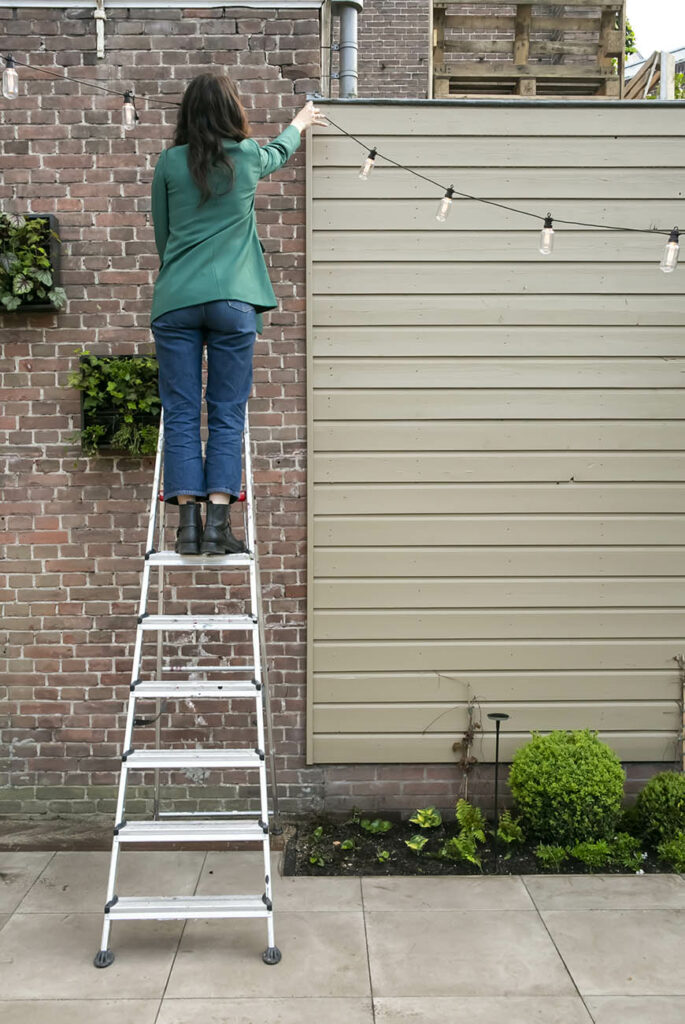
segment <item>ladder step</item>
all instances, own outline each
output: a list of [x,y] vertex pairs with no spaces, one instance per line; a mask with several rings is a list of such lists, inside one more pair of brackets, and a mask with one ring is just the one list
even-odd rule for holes
[[136,683],[133,689],[136,698],[176,698],[180,699],[195,698],[254,698],[259,692],[253,681],[231,681],[213,680],[209,681],[165,680],[150,680]]
[[139,622],[143,630],[161,630],[190,631],[198,629],[211,630],[253,630],[257,627],[257,623],[252,615],[145,615],[140,618]]
[[156,749],[134,750],[124,755],[126,765],[136,769],[198,767],[214,768],[231,767],[260,767],[264,762],[256,750],[247,748],[229,749],[172,749],[162,750]]
[[117,830],[116,841],[123,843],[146,842],[195,842],[236,841],[264,841],[266,834],[258,822],[251,820],[178,821],[152,820],[150,821],[125,821]]
[[244,552],[222,555],[183,555],[170,550],[165,550],[157,552],[152,552],[146,557],[150,564],[166,566],[191,566],[204,568],[248,566],[255,560],[250,553]]
[[112,920],[139,919],[168,920],[172,919],[250,917],[268,917],[271,912],[263,901],[262,896],[247,895],[213,896],[154,897],[137,896],[119,897],[109,908],[108,915]]

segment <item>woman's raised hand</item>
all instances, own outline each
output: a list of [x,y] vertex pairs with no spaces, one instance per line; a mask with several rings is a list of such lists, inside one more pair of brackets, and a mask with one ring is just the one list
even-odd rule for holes
[[293,119],[291,123],[301,131],[315,124],[324,125],[328,124],[326,116],[315,106],[313,100],[309,100],[301,109]]

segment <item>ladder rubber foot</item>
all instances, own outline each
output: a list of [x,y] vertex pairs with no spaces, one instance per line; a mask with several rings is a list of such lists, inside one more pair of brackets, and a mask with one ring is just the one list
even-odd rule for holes
[[114,960],[114,954],[108,949],[100,950],[96,955],[93,962],[95,967],[102,968],[110,966]]
[[271,965],[277,964],[281,959],[281,953],[278,947],[274,946],[275,947],[268,947],[262,954],[262,958],[265,963]]

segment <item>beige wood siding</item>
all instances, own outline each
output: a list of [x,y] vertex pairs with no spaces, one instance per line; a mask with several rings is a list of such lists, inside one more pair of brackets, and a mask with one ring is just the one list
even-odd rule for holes
[[[538,251],[540,221],[457,197],[445,225],[434,220],[442,190],[379,158],[367,182],[357,176],[367,150],[332,127],[316,127],[307,143],[308,506],[307,762],[458,762],[453,746],[466,728],[468,700],[479,700],[484,730],[473,751],[481,761],[494,759],[494,737],[487,711],[509,712],[500,752],[506,761],[535,729],[596,728],[624,760],[678,760],[680,684],[674,657],[685,652],[685,335],[685,263],[669,276],[657,269],[665,237],[556,225],[554,254],[544,258]],[[682,103],[316,102],[335,122],[388,156],[458,190],[560,218],[636,227],[684,225]]]

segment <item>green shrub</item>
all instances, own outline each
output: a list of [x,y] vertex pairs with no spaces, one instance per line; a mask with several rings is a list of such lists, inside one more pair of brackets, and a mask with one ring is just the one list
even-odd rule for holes
[[627,832],[618,832],[609,843],[611,855],[611,863],[616,866],[623,867],[631,871],[636,872],[641,868],[643,859],[640,840]]
[[608,842],[605,839],[593,842],[591,841],[585,841],[577,844],[570,848],[569,853],[576,859],[583,863],[592,870],[597,870],[608,865],[610,861],[611,854]]
[[661,841],[672,839],[679,831],[685,831],[685,773],[670,771],[664,771],[651,778],[636,798],[635,811],[641,834],[649,841],[656,845]]
[[657,848],[660,859],[661,859],[671,866],[674,871],[681,873],[685,873],[685,831],[679,831],[676,835],[669,839],[662,841]]
[[517,751],[512,762],[508,781],[518,809],[524,831],[533,839],[564,846],[611,837],[620,818],[625,774],[618,757],[608,745],[598,739],[596,731],[585,729],[573,731],[556,730],[545,736],[535,730],[531,740]]

